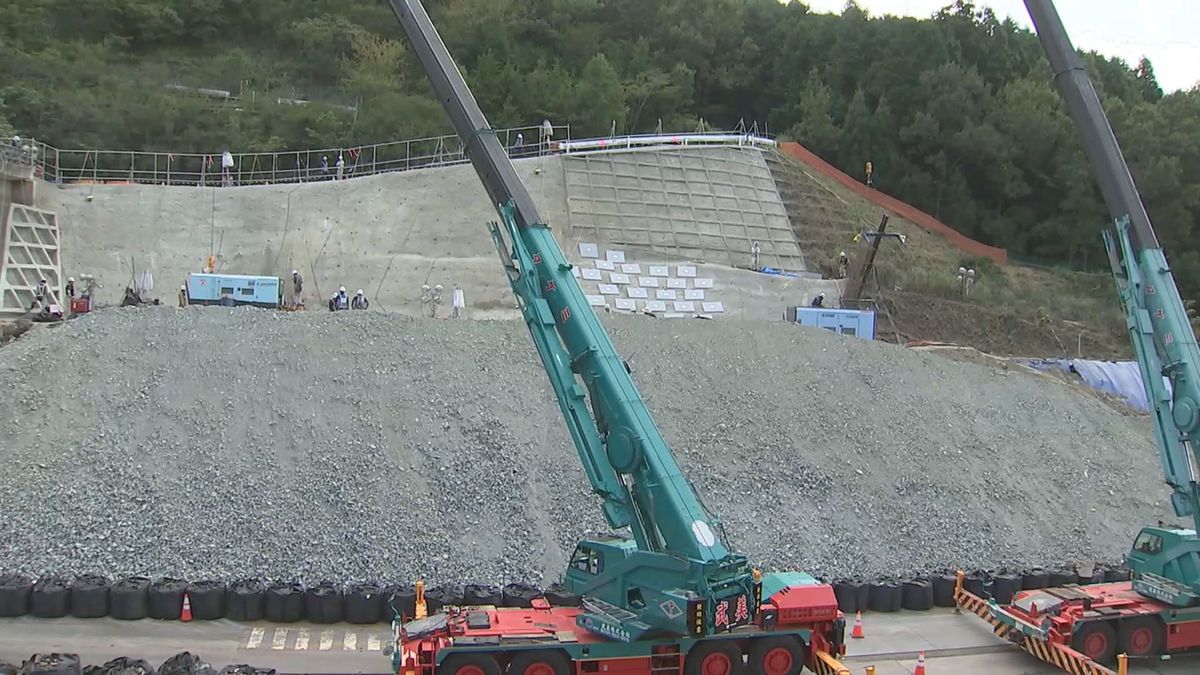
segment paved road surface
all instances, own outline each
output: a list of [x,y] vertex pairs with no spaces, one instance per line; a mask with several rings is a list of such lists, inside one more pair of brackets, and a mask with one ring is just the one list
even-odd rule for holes
[[[142,658],[156,666],[180,651],[191,651],[218,668],[232,664],[245,664],[276,669],[280,674],[388,673],[389,660],[382,651],[390,636],[387,626],[288,624],[241,624],[227,621],[182,623],[147,620],[132,622],[70,619],[44,620],[25,618],[0,620],[0,661],[18,663],[34,652],[77,652],[85,664],[98,664],[120,656]],[[926,651],[928,675],[1052,675],[1058,672],[994,637],[985,623],[969,615],[956,616],[947,610],[889,615],[868,614],[864,617],[865,639],[852,641],[845,663],[855,675],[864,674],[866,666],[875,665],[877,675],[912,675],[918,652]],[[1183,675],[1200,671],[1200,656],[1161,663],[1141,663],[1131,666],[1132,674]]]

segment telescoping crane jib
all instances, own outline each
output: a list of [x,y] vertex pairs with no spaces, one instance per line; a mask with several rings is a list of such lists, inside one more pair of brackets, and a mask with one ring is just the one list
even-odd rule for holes
[[[750,567],[745,556],[729,549],[720,523],[708,512],[679,467],[633,381],[629,366],[621,359],[571,272],[572,268],[477,103],[419,0],[388,0],[456,131],[500,219],[488,228],[594,492],[601,497],[603,512],[611,528],[629,528],[633,539],[607,538],[580,542],[572,555],[565,579],[567,589],[583,597],[581,609],[546,609],[550,614],[529,621],[550,626],[557,617],[569,616],[584,635],[566,644],[556,629],[558,644],[571,660],[605,654],[613,658],[646,658],[645,668],[655,670],[653,658],[683,658],[679,667],[695,673],[717,657],[740,664],[744,656],[773,662],[772,675],[792,675],[818,651],[841,648],[844,625],[831,587],[801,573],[763,575]],[[454,643],[422,641],[429,634],[441,638],[480,625],[443,616],[402,626],[397,653],[401,664],[459,664],[480,655]],[[516,658],[502,631],[484,658],[483,675],[490,674],[492,660]],[[588,647],[586,639],[625,644],[621,649]],[[513,624],[502,609],[493,618],[500,626]],[[739,636],[741,642],[716,636]],[[424,659],[422,649],[436,654]]]
[[[1173,489],[1172,502],[1178,516],[1191,517],[1196,528],[1188,530],[1149,526],[1140,533],[1129,556],[1134,588],[1151,598],[1179,606],[1200,605],[1200,492],[1200,446],[1200,350],[1170,269],[1121,150],[1097,94],[1051,0],[1026,0],[1026,5],[1053,70],[1056,85],[1080,133],[1083,146],[1115,224],[1114,232],[1105,232],[1105,242],[1143,382],[1153,406],[1154,429],[1167,484]],[[1172,383],[1169,390],[1163,383],[1164,375]]]

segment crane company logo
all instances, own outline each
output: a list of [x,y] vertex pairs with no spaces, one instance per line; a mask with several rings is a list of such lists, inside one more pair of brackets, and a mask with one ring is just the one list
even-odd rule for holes
[[671,619],[675,619],[682,615],[683,611],[674,600],[667,600],[659,605],[664,615]]
[[750,617],[747,595],[738,595],[736,601],[731,602],[727,599],[719,601],[716,605],[716,610],[714,616],[714,624],[717,629],[731,629],[749,621]]

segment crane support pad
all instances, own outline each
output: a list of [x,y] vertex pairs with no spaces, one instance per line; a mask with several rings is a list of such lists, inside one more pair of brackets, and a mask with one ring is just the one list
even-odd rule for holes
[[851,675],[851,671],[834,657],[827,652],[823,651],[819,651],[814,654],[813,663],[813,671],[819,675]]
[[960,582],[956,587],[954,596],[957,608],[969,611],[991,624],[995,636],[1011,641],[1022,650],[1044,662],[1073,675],[1118,675],[1117,671],[1108,668],[1093,661],[1082,654],[1066,646],[1024,635],[996,619],[992,616],[986,601],[973,594],[962,589]]

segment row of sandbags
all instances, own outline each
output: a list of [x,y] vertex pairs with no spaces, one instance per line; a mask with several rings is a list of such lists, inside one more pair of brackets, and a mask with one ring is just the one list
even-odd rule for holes
[[[255,580],[190,582],[169,578],[154,580],[144,577],[128,577],[113,582],[102,576],[86,575],[73,578],[48,576],[37,579],[12,574],[0,576],[0,617],[34,616],[41,618],[57,618],[69,615],[78,618],[110,617],[123,620],[154,619],[179,620],[186,593],[193,619],[252,621],[338,623],[342,621],[363,624],[391,621],[397,613],[405,618],[415,615],[416,595],[413,585],[382,585],[373,581],[343,585],[325,581],[312,585]],[[543,597],[554,606],[578,606],[581,600],[557,583],[543,591],[529,584],[512,583],[502,587],[476,584],[434,586],[424,592],[428,611],[435,612],[445,605],[491,605],[511,607],[530,607],[534,598]]]
[[[929,577],[899,581],[887,580],[868,582],[857,580],[839,580],[832,584],[841,611],[849,615],[860,611],[893,612],[903,609],[921,611],[937,607],[954,607],[955,574],[941,573]],[[1085,585],[1122,582],[1130,579],[1130,570],[1116,566],[1097,566],[1091,572],[1081,573],[1073,569],[1010,571],[974,571],[964,575],[964,590],[982,598],[991,598],[1001,604],[1008,604],[1018,591],[1059,587],[1071,584]]]
[[111,660],[99,666],[82,666],[78,655],[62,653],[35,654],[18,666],[0,662],[0,675],[275,675],[275,669],[264,669],[242,664],[229,666],[218,670],[189,652],[183,652],[168,659],[156,669],[146,661],[123,657]]

